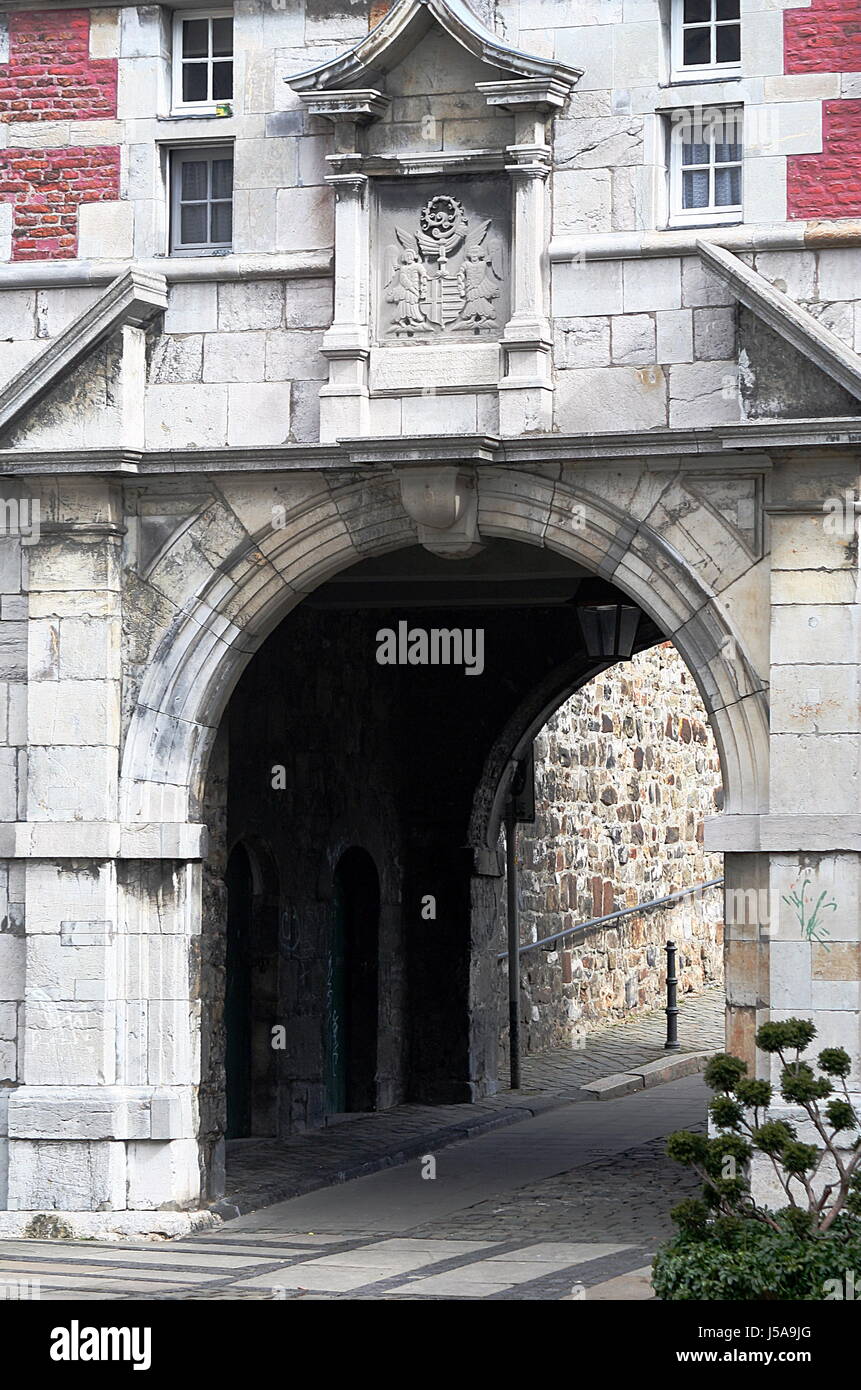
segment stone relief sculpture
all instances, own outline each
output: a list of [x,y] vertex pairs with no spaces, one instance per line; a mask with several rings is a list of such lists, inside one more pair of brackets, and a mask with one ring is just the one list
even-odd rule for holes
[[397,243],[387,246],[383,282],[383,305],[391,306],[384,316],[385,334],[396,337],[453,332],[487,333],[500,330],[497,303],[503,278],[503,255],[500,240],[490,235],[491,218],[480,219],[472,228],[461,201],[443,193],[430,198],[419,214],[417,232],[394,226]]

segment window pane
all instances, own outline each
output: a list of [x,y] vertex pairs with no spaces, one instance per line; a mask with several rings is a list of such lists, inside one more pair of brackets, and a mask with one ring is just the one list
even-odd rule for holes
[[233,160],[228,158],[224,159],[213,159],[212,166],[212,190],[211,195],[213,199],[223,199],[231,197],[233,184]]
[[717,0],[716,18],[722,20],[738,18],[740,14],[740,0]]
[[213,86],[212,95],[214,100],[223,100],[231,98],[233,93],[233,65],[231,61],[218,61],[213,63]]
[[741,171],[740,167],[715,170],[715,200],[717,206],[732,206],[741,204]]
[[707,28],[694,28],[684,31],[683,59],[684,65],[705,64],[711,63],[711,44],[710,40],[711,30]]
[[715,124],[714,135],[715,161],[719,163],[726,163],[740,161],[742,157],[741,134],[741,118],[740,113],[735,119],[728,115],[724,121]]
[[227,202],[213,204],[211,208],[211,242],[216,243],[226,244],[232,241],[232,204]]
[[180,243],[184,245],[204,243],[207,239],[206,235],[207,219],[207,208],[205,204],[185,205],[181,208],[180,223]]
[[189,63],[183,65],[182,88],[182,98],[184,102],[207,101],[207,65],[203,63]]
[[682,149],[682,164],[685,166],[705,164],[709,164],[709,152],[708,143],[704,142],[684,143]]
[[183,57],[206,57],[208,53],[208,35],[209,21],[205,19],[183,21]]
[[708,207],[709,197],[709,175],[707,170],[700,172],[683,172],[683,209]]
[[716,59],[717,63],[736,62],[740,60],[740,26],[732,25],[718,26],[716,30],[717,46],[717,55]]
[[207,198],[207,161],[185,160],[181,164],[181,201],[192,201]]
[[708,22],[711,18],[711,0],[684,0],[684,23]]
[[232,56],[233,50],[233,20],[229,17],[217,18],[213,20],[212,37],[212,51],[214,56]]

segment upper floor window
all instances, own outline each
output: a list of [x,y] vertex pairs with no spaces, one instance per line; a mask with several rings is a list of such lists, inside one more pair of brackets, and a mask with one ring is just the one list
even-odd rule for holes
[[214,109],[220,103],[230,102],[233,95],[233,16],[230,10],[178,12],[174,21],[173,66],[173,109],[178,110],[191,110],[203,113]]
[[232,245],[233,199],[233,150],[231,146],[215,147],[196,147],[173,150],[171,161],[170,254],[188,255],[230,251]]
[[672,20],[673,76],[678,79],[710,75],[733,75],[740,70],[741,37],[740,0],[673,0]]
[[703,109],[679,114],[673,118],[671,131],[670,174],[671,225],[704,225],[742,220],[743,114],[741,107]]

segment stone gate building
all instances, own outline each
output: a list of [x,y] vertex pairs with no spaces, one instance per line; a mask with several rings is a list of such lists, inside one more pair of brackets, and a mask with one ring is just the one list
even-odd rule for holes
[[480,1097],[497,1087],[499,828],[517,762],[558,704],[615,658],[583,645],[576,605],[637,608],[636,651],[671,638],[697,683],[719,748],[726,809],[706,827],[706,849],[725,852],[727,1042],[752,1062],[758,1022],[801,1013],[860,1062],[861,848],[857,507],[861,445],[861,61],[856,0],[246,0],[210,9],[192,5],[3,6],[0,97],[0,439],[4,532],[0,547],[0,714],[2,797],[0,1232],[21,1233],[43,1212],[78,1234],[179,1232],[200,1221],[222,1181],[225,1133],[282,1134],[340,1109]]

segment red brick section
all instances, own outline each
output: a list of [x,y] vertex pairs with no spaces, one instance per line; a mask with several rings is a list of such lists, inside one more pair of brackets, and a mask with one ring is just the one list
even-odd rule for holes
[[0,121],[95,119],[115,116],[117,96],[117,61],[113,59],[89,59],[89,12],[84,9],[10,14],[9,19],[9,62],[0,66]]
[[[850,99],[823,102],[823,153],[788,157],[787,164],[787,216],[792,219],[843,218],[861,217],[861,101]],[[786,74],[861,72],[861,0],[814,0],[810,7],[784,12],[784,53]]]
[[[117,60],[89,58],[90,19],[88,10],[18,12],[9,16],[9,62],[0,66],[0,122],[15,123],[113,118],[117,108]],[[81,203],[119,199],[120,147],[80,146],[47,149],[10,146],[0,151],[0,201],[13,203],[12,260],[72,258],[77,254],[77,215]]]
[[861,71],[861,0],[814,0],[809,8],[789,10],[784,13],[784,49],[786,73],[824,72],[836,73]]
[[8,148],[0,152],[0,200],[13,203],[13,261],[73,257],[77,254],[77,210],[80,204],[119,199],[120,152],[118,147],[70,147],[53,149]]
[[823,115],[823,153],[789,157],[787,164],[787,187],[788,215],[792,219],[841,218],[861,217],[861,99],[825,101]]

